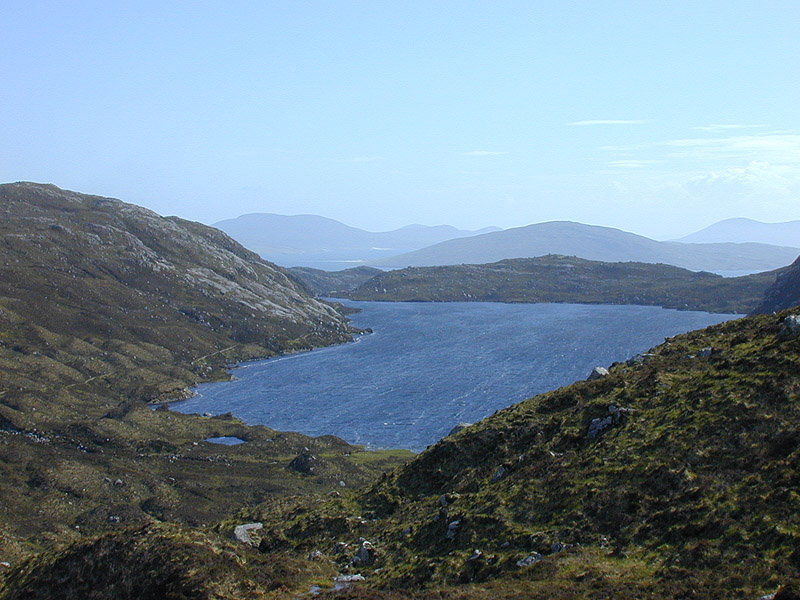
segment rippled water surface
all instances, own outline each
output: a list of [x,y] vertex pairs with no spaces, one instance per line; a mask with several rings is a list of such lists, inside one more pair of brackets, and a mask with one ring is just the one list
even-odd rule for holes
[[229,411],[247,422],[312,435],[332,434],[369,447],[397,447],[420,451],[443,436],[458,422],[473,422],[522,399],[585,378],[594,366],[606,366],[661,343],[664,337],[721,322],[735,316],[668,310],[655,307],[594,305],[470,303],[383,303],[346,301],[363,311],[352,316],[355,326],[374,329],[374,334],[361,336],[357,342],[295,355],[244,364],[234,369],[235,381],[200,385],[194,398],[171,405],[176,411],[221,414]]

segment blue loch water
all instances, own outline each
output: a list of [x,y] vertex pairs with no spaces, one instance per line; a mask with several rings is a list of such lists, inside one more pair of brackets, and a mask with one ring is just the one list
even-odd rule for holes
[[418,452],[445,435],[459,422],[474,422],[520,400],[587,377],[592,368],[625,359],[662,342],[665,337],[725,321],[736,316],[668,310],[655,307],[596,305],[471,303],[386,303],[345,301],[363,311],[351,317],[355,326],[374,329],[374,333],[362,336],[354,343],[240,365],[233,370],[235,381],[197,386],[196,397],[171,405],[175,411],[202,413],[232,413],[250,424],[263,424],[278,430],[297,431],[313,436],[332,434],[371,448],[406,448]]

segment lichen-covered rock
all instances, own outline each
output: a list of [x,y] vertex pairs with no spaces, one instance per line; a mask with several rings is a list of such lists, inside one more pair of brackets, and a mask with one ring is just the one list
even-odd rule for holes
[[779,334],[782,339],[793,339],[800,336],[800,315],[793,314],[785,317],[782,322]]
[[245,524],[239,525],[234,528],[234,539],[242,543],[248,544],[252,544],[253,542],[249,535],[249,532],[259,530],[263,528],[263,524],[259,522]]
[[373,562],[375,555],[375,547],[371,542],[362,539],[359,547],[352,559],[350,563],[354,566],[368,565]]

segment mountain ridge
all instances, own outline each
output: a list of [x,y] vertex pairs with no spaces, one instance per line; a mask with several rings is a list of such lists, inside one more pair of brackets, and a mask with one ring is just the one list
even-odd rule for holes
[[420,248],[443,240],[473,235],[498,228],[484,228],[476,232],[463,230],[448,225],[430,226],[415,224],[384,232],[372,232],[350,226],[335,220],[317,215],[281,215],[273,213],[252,213],[217,222],[214,226],[226,232],[242,244],[266,258],[284,266],[300,266],[311,267],[340,266]]
[[747,270],[764,271],[779,268],[788,264],[796,258],[797,249],[759,244],[687,244],[679,242],[660,242],[632,233],[613,228],[589,225],[567,221],[551,221],[459,239],[445,241],[423,249],[374,262],[375,266],[388,268],[412,266],[438,266],[454,264],[485,264],[509,258],[530,258],[549,254],[572,255],[587,259],[609,262],[628,261],[662,263],[693,270],[717,271],[724,270]]

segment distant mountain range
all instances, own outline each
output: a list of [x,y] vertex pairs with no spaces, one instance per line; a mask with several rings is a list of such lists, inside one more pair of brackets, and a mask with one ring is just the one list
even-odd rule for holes
[[706,228],[676,240],[680,242],[701,243],[709,243],[732,242],[741,243],[752,242],[800,248],[800,220],[774,223],[767,223],[745,218],[734,218],[720,221]]
[[642,236],[612,228],[587,225],[568,221],[553,221],[478,235],[467,238],[447,240],[426,248],[373,262],[375,266],[390,268],[413,266],[430,266],[491,263],[510,258],[524,258],[558,254],[608,262],[629,261],[670,264],[692,270],[721,271],[763,271],[776,269],[792,263],[799,253],[797,248],[755,243],[726,243],[698,244],[679,242],[660,242]]
[[303,266],[329,270],[339,269],[368,261],[373,261],[422,248],[451,239],[498,231],[497,227],[489,227],[476,231],[468,231],[445,225],[437,226],[410,225],[396,230],[384,232],[371,232],[346,225],[336,220],[314,215],[300,215],[290,216],[267,213],[252,213],[213,224],[251,250],[256,252],[264,258],[282,266]]

